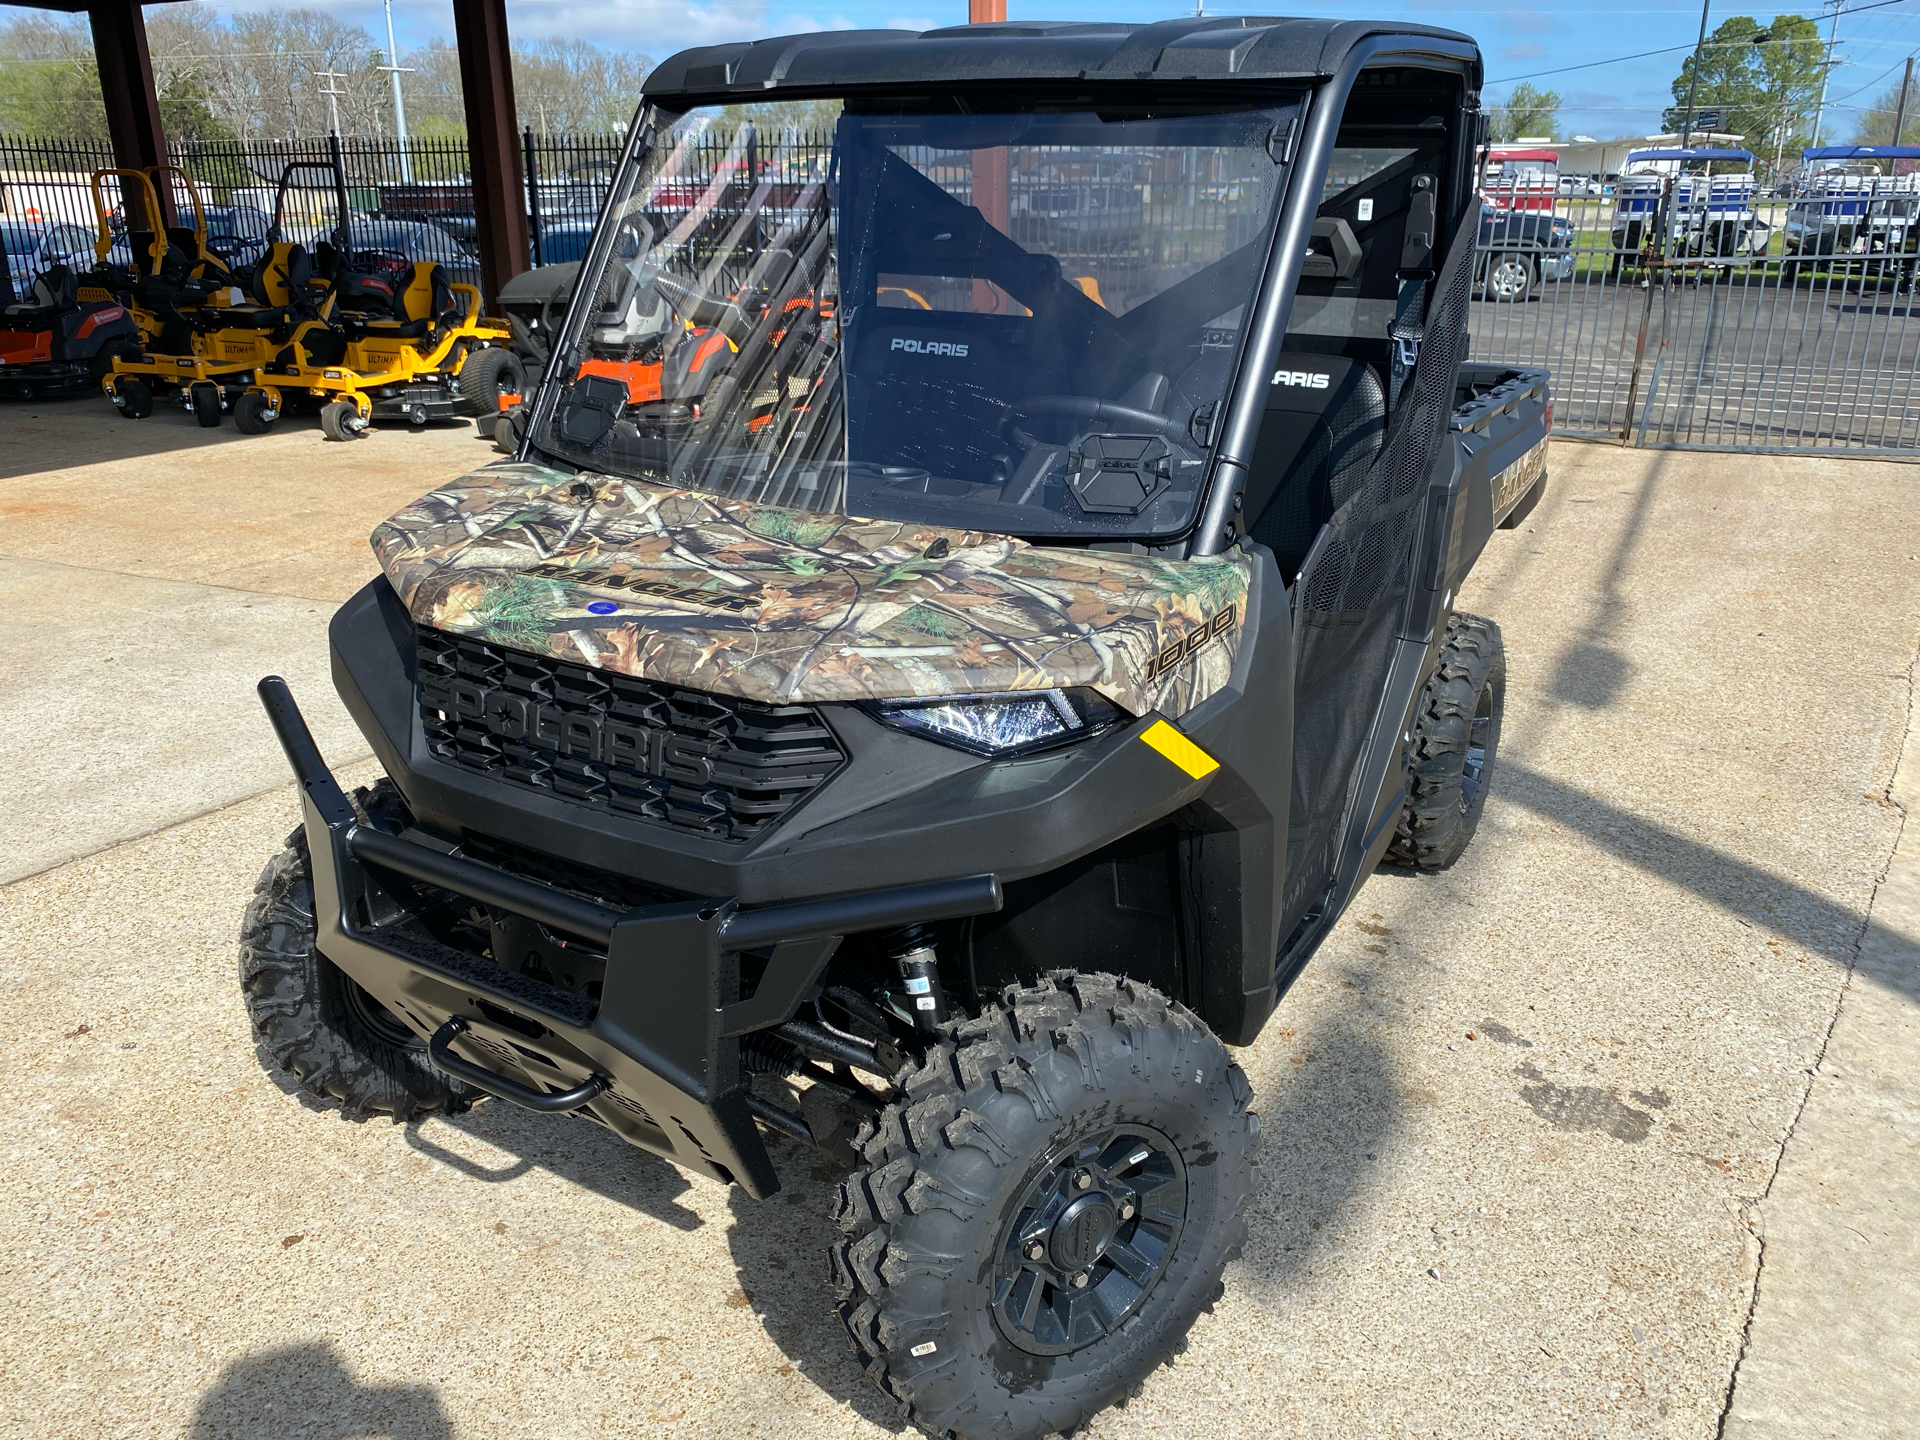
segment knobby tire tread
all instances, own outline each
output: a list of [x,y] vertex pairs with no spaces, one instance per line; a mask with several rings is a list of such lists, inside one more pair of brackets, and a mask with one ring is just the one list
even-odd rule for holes
[[[838,1312],[861,1364],[878,1388],[904,1405],[915,1425],[942,1440],[1019,1440],[1076,1427],[1102,1408],[1125,1399],[1183,1347],[1189,1326],[1221,1293],[1220,1273],[1242,1250],[1257,1118],[1248,1112],[1252,1088],[1219,1040],[1188,1009],[1131,980],[1059,971],[1032,987],[1010,987],[977,1018],[958,1023],[901,1077],[904,1096],[861,1127],[854,1144],[862,1163],[838,1188],[835,1216],[843,1236],[829,1251]],[[1137,1354],[1114,1354],[1068,1408],[1018,1415],[1020,1397],[983,1396],[957,1373],[973,1357],[960,1348],[915,1358],[912,1347],[935,1335],[950,1340],[956,1311],[946,1283],[964,1257],[926,1243],[930,1235],[963,1227],[1001,1224],[981,1186],[1030,1158],[1030,1137],[1050,1124],[1063,1125],[1075,1106],[1115,1104],[1107,1095],[1127,1082],[1137,1093],[1179,1084],[1199,1074],[1227,1142],[1218,1160],[1218,1212],[1176,1285],[1172,1269],[1160,1283],[1175,1286],[1172,1300],[1158,1293],[1102,1345],[1147,1335]]]

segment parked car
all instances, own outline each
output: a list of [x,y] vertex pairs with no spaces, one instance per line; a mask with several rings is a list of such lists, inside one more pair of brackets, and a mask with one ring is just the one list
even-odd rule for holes
[[208,249],[221,258],[231,269],[238,271],[251,267],[266,250],[266,235],[271,223],[270,217],[260,210],[246,206],[225,207],[209,207],[205,212]]
[[1569,220],[1543,212],[1504,209],[1482,199],[1478,246],[1482,253],[1475,281],[1485,299],[1500,301],[1525,301],[1542,283],[1563,280],[1572,276],[1576,262],[1572,250],[1574,227]]
[[400,269],[412,264],[436,262],[446,268],[448,280],[457,283],[480,284],[480,271],[474,257],[445,228],[431,223],[373,219],[356,219],[351,227],[356,260],[363,268]]
[[538,262],[542,267],[583,260],[592,237],[593,225],[591,221],[579,223],[572,222],[542,226],[539,235]]
[[94,263],[95,230],[74,224],[56,221],[49,225],[7,220],[0,223],[0,237],[6,252],[8,275],[13,285],[8,303],[24,299],[36,278],[56,263],[63,263],[76,271],[90,269]]

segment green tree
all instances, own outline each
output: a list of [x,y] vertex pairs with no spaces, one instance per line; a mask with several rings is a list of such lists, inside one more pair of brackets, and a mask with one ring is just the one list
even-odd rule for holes
[[1557,92],[1541,90],[1525,82],[1515,85],[1505,102],[1495,104],[1491,111],[1493,141],[1504,143],[1523,137],[1552,137],[1557,129],[1557,116],[1563,100]]
[[[1797,158],[1797,150],[1806,143],[1825,61],[1816,21],[1797,15],[1781,15],[1765,26],[1752,17],[1736,15],[1714,29],[1698,57],[1698,88],[1694,95],[1694,110],[1722,110],[1725,119],[1713,130],[1742,136],[1743,143],[1771,167]],[[1662,124],[1670,133],[1681,134],[1687,129],[1689,93],[1693,91],[1696,57],[1689,52],[1670,87],[1675,103],[1664,112]]]
[[0,131],[38,137],[96,140],[106,137],[106,119],[86,21],[48,15],[26,15],[0,28]]
[[[1896,82],[1860,115],[1854,138],[1854,143],[1880,145],[1903,143],[1893,135],[1894,123],[1901,99],[1901,84]],[[1920,143],[1920,103],[1920,75],[1916,75],[1906,97],[1905,113],[1902,128],[1906,143]]]

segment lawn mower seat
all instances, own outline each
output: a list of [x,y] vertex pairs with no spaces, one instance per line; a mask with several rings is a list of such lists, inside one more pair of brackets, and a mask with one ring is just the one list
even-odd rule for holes
[[52,315],[77,303],[77,278],[67,265],[56,262],[36,277],[29,288],[25,299],[6,308],[6,317],[18,319],[36,319]]
[[277,241],[253,268],[247,288],[253,304],[231,307],[204,307],[197,316],[202,329],[274,329],[288,320],[292,306],[306,297],[307,284],[312,275],[312,263],[304,245]]
[[1245,513],[1252,516],[1251,538],[1272,550],[1282,574],[1290,586],[1321,527],[1359,487],[1384,443],[1387,392],[1374,366],[1333,355],[1283,352],[1270,388],[1247,484]]
[[435,261],[410,265],[395,278],[391,319],[375,319],[368,322],[365,332],[371,337],[413,339],[423,337],[438,326],[457,322],[460,316],[450,284],[441,265]]
[[378,273],[347,269],[343,264],[333,279],[333,289],[343,320],[350,324],[358,322],[363,328],[366,322],[377,320],[390,321],[394,315],[397,297],[396,275],[392,273]]

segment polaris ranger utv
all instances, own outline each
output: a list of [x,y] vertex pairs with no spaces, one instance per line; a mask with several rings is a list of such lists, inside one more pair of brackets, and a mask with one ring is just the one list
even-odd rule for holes
[[[374,533],[381,571],[332,621],[335,681],[391,778],[349,800],[331,777],[282,681],[260,690],[302,788],[305,823],[267,868],[243,926],[240,975],[265,1057],[353,1113],[454,1111],[483,1095],[584,1120],[758,1198],[779,1187],[767,1135],[820,1144],[848,1159],[830,1265],[840,1318],[872,1377],[934,1435],[1027,1437],[1067,1428],[1129,1392],[1180,1341],[1242,1245],[1258,1123],[1228,1045],[1247,1045],[1376,864],[1448,865],[1475,831],[1495,760],[1505,676],[1497,628],[1452,608],[1461,581],[1497,525],[1534,504],[1545,481],[1546,376],[1463,362],[1474,257],[1480,56],[1464,35],[1322,20],[1184,20],[1144,26],[1001,24],[931,32],[826,33],[688,51],[655,69],[517,456],[429,493]],[[659,350],[662,312],[725,337],[725,368],[695,400],[621,378]]]

